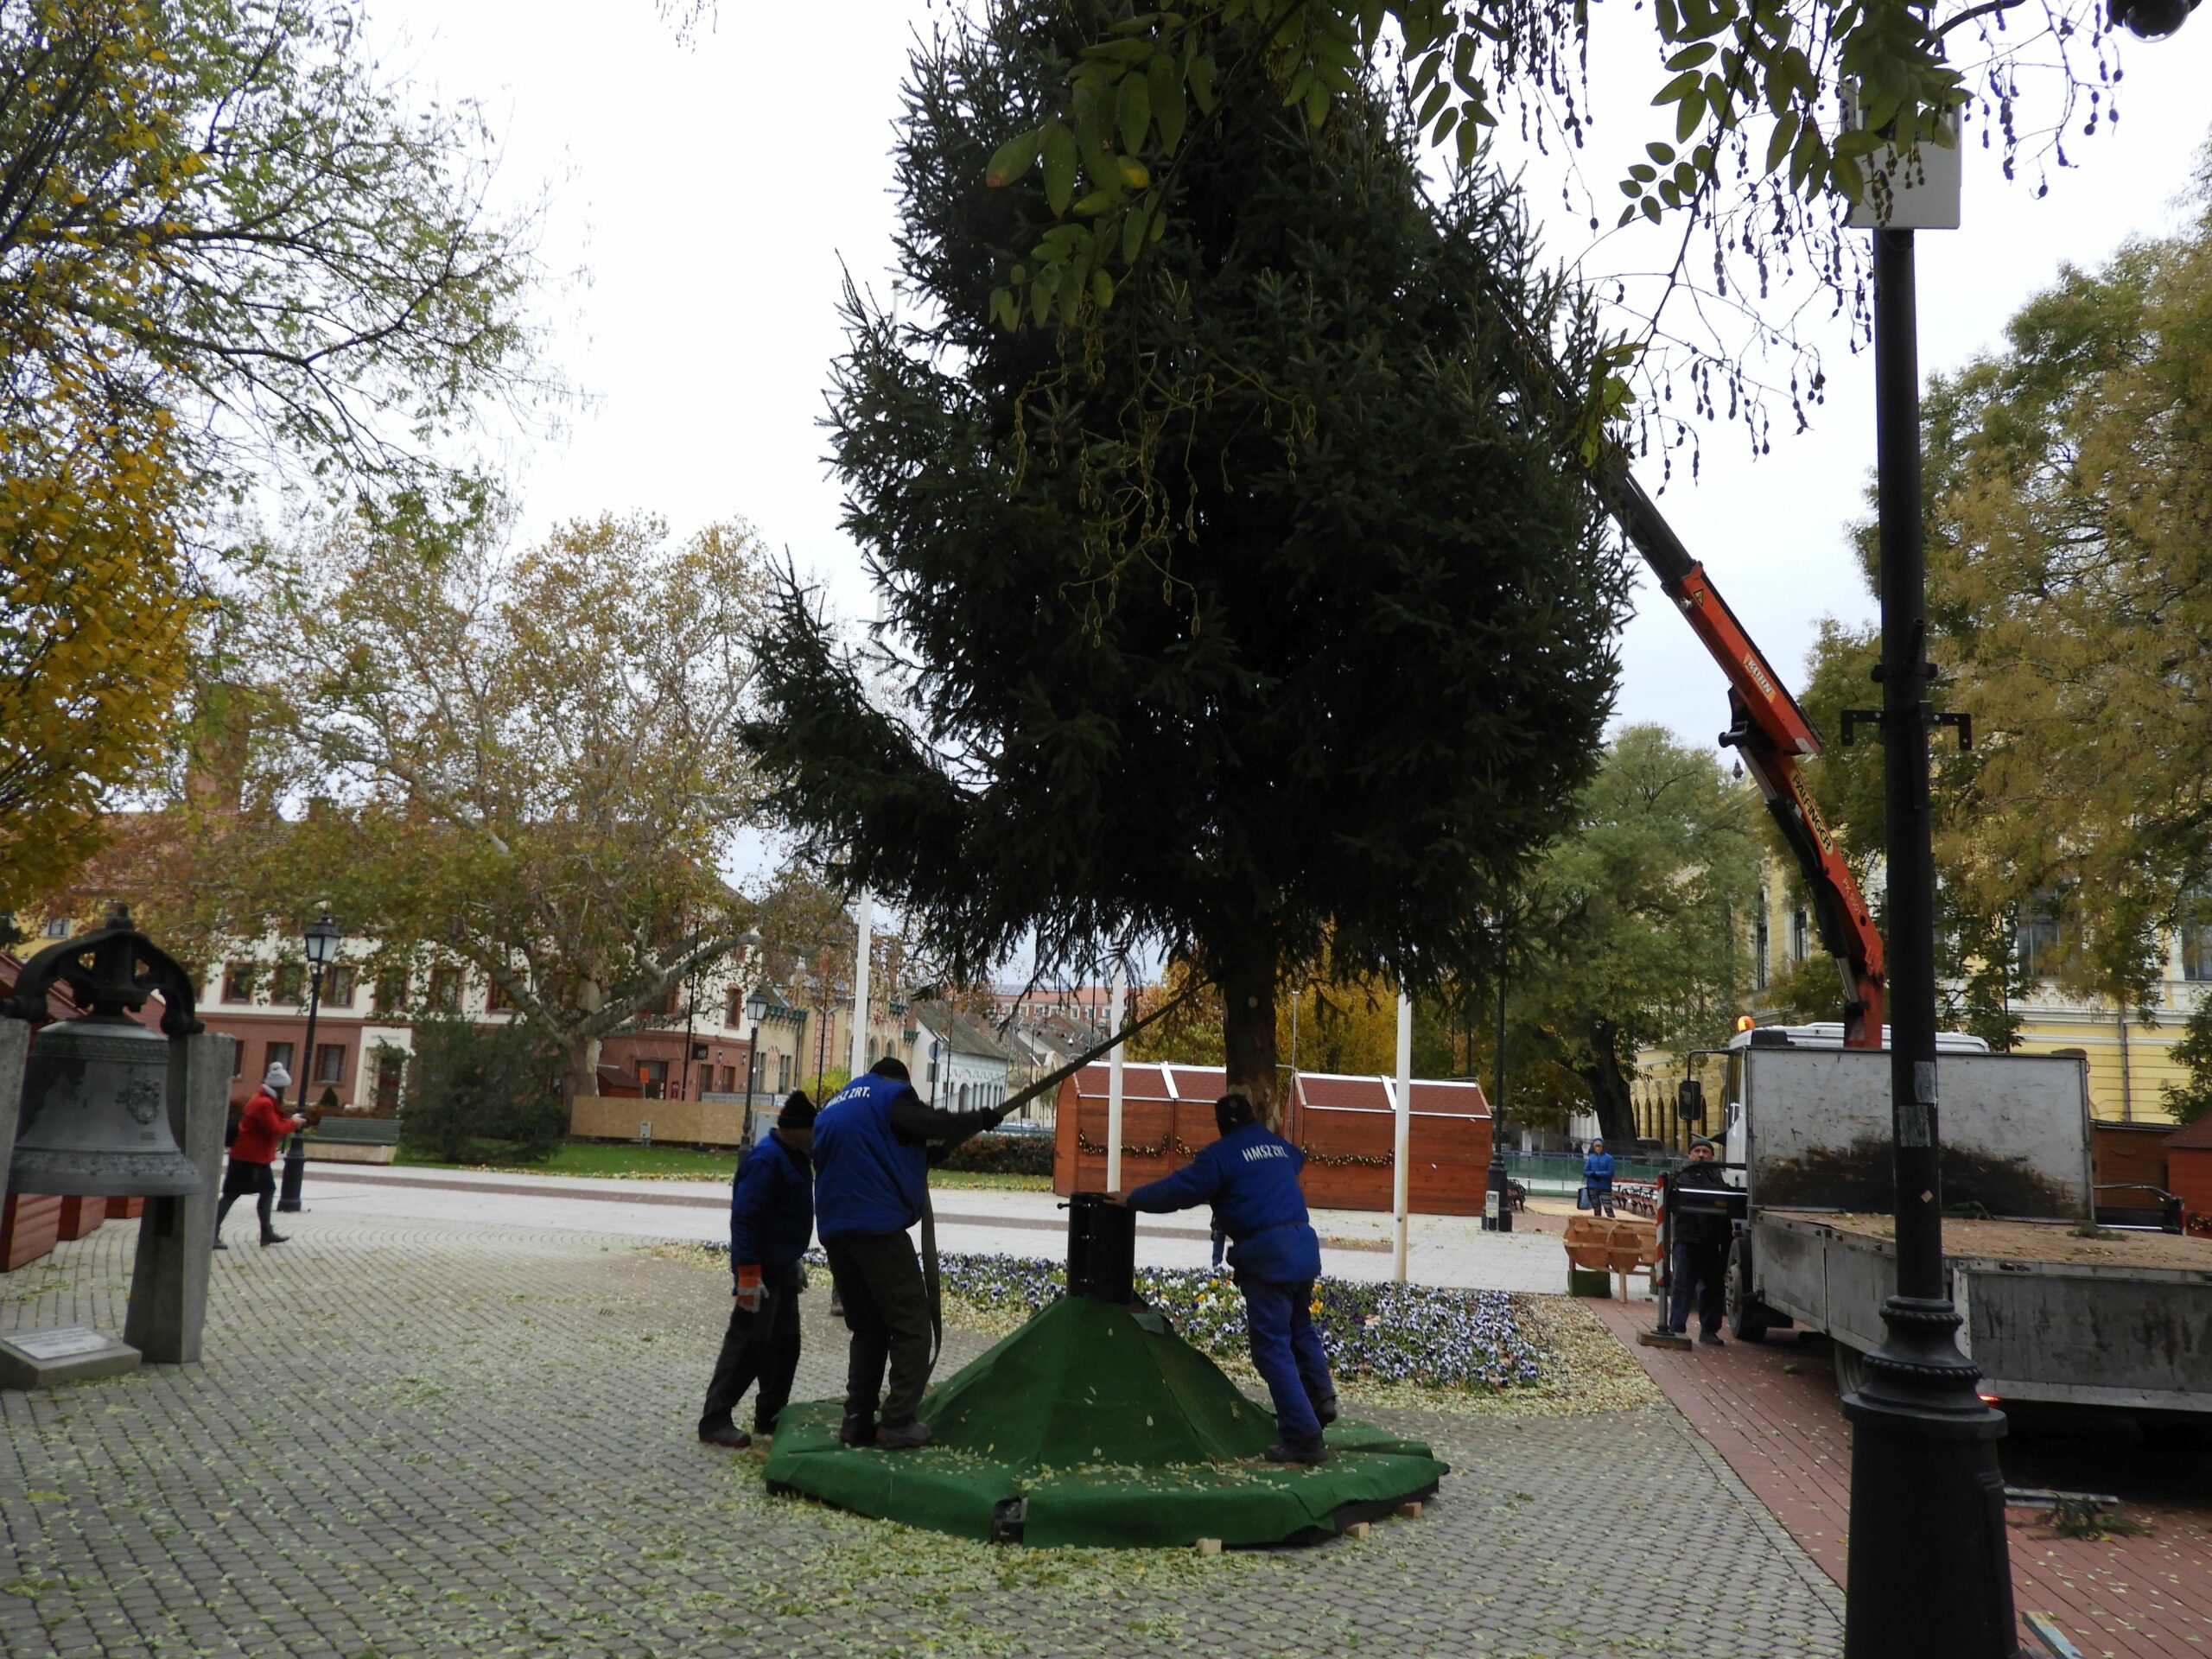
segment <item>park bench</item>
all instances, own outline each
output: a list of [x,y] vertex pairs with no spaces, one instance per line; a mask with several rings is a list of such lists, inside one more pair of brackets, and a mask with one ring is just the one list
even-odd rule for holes
[[[1569,1266],[1569,1292],[1578,1293],[1577,1273],[1610,1275],[1618,1284],[1619,1299],[1628,1300],[1628,1278],[1634,1274],[1642,1274],[1650,1287],[1658,1251],[1656,1223],[1639,1218],[1610,1218],[1578,1215],[1570,1219],[1562,1239]],[[1601,1277],[1599,1289],[1590,1294],[1605,1294]]]

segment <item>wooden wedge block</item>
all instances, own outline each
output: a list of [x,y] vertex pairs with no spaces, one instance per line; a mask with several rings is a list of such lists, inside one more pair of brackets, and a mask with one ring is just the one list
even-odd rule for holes
[[1399,1503],[1394,1513],[1400,1518],[1416,1520],[1421,1518],[1424,1508],[1423,1503],[1417,1499]]
[[1360,1522],[1350,1524],[1343,1529],[1344,1536],[1355,1540],[1364,1540],[1370,1535],[1371,1523],[1365,1522]]
[[1196,1554],[1201,1556],[1212,1556],[1221,1554],[1223,1548],[1223,1541],[1214,1538],[1201,1538],[1196,1541],[1194,1548]]

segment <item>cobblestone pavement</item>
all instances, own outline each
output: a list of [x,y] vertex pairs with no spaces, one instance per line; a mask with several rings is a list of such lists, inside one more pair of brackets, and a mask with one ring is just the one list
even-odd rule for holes
[[[1382,1522],[1368,1541],[1231,1554],[992,1549],[764,1495],[757,1456],[698,1446],[690,1430],[728,1302],[719,1278],[616,1236],[479,1224],[357,1218],[322,1211],[298,1219],[293,1243],[269,1251],[242,1243],[217,1259],[207,1363],[40,1394],[0,1393],[0,1653],[188,1656],[810,1655],[1373,1654],[1563,1659],[1620,1654],[1775,1659],[1839,1652],[1840,1600],[1831,1583],[1670,1407],[1564,1420],[1371,1413],[1433,1443],[1457,1470],[1422,1520]],[[114,1224],[0,1282],[0,1329],[86,1322],[117,1330],[135,1228]],[[842,1358],[819,1290],[810,1296],[800,1397],[830,1393]],[[949,1332],[947,1365],[979,1352],[982,1339]]]

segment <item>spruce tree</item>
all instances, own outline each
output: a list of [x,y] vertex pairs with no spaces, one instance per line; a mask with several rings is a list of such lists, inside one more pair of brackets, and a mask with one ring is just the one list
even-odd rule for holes
[[1041,965],[1084,967],[1122,943],[1179,953],[1220,985],[1229,1079],[1266,1101],[1275,1092],[1276,991],[1285,972],[1319,963],[1433,991],[1482,974],[1489,924],[1525,859],[1564,826],[1599,752],[1628,583],[1574,461],[1573,412],[1520,397],[1508,312],[1534,321],[1582,385],[1592,346],[1582,315],[1541,274],[1521,203],[1495,172],[1471,170],[1431,201],[1408,136],[1378,89],[1317,130],[1294,110],[1229,110],[1182,148],[1160,238],[1108,307],[1084,303],[1073,327],[1007,330],[987,321],[1000,273],[1055,223],[1084,223],[1052,162],[1008,188],[985,185],[985,161],[1058,95],[1072,52],[1127,11],[1081,1],[1050,9],[1001,4],[916,53],[895,156],[904,219],[900,311],[848,291],[850,352],[838,365],[829,423],[849,527],[887,602],[879,649],[903,663],[903,698],[887,699],[868,661],[842,648],[812,594],[789,580],[760,651],[765,713],[747,735],[785,823],[839,878],[893,897],[958,974],[987,973],[1032,938]]

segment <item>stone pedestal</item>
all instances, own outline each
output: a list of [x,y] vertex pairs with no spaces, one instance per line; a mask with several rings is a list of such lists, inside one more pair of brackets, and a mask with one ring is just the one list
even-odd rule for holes
[[178,1145],[201,1176],[200,1190],[193,1195],[150,1198],[142,1221],[124,1338],[150,1363],[187,1363],[199,1361],[205,1319],[235,1039],[205,1032],[174,1044],[168,1095],[171,1124]]

